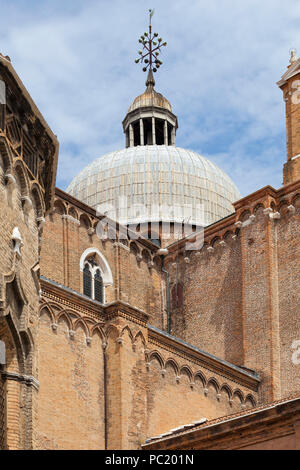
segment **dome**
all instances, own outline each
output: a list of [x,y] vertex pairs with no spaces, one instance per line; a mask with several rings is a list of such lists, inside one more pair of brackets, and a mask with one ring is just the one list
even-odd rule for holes
[[135,98],[135,99],[129,108],[128,113],[144,107],[156,107],[166,109],[172,113],[172,108],[170,103],[162,94],[157,92],[152,88],[148,87],[144,93]]
[[107,154],[95,160],[80,172],[73,180],[67,189],[68,193],[107,216],[124,224],[134,224],[152,221],[175,222],[187,222],[191,224],[206,226],[234,212],[233,203],[241,197],[237,188],[230,178],[216,165],[196,152],[173,146],[159,145],[131,147]]

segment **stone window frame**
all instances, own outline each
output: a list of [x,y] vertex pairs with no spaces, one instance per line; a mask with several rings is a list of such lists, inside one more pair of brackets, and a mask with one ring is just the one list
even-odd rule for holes
[[[84,282],[85,284],[85,272],[86,274],[85,268],[88,267],[91,279],[90,292],[91,290],[90,295],[84,292],[84,295],[88,296],[94,300],[98,301],[103,304],[105,303],[105,289],[103,281],[103,274],[98,264],[91,263],[90,258],[85,261],[83,273],[83,289],[85,289]],[[101,295],[101,300],[96,298],[96,284],[97,280],[101,281],[101,286],[102,290]],[[99,272],[100,276],[98,278],[96,277]]]
[[[104,305],[106,302],[106,286],[113,286],[113,278],[111,269],[106,259],[103,255],[98,249],[94,248],[90,248],[85,250],[81,257],[80,262],[80,270],[82,274],[82,278],[84,279],[84,269],[88,264],[91,275],[91,299],[95,300],[95,276],[98,269],[101,275],[103,284],[103,288],[102,295],[103,295],[102,302]],[[95,263],[92,263],[89,261],[94,255]],[[84,284],[83,286],[83,293],[84,291]]]

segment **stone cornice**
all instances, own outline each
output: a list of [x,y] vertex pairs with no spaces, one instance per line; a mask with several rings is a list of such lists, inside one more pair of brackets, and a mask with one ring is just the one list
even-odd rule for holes
[[146,327],[148,321],[151,316],[143,311],[126,303],[122,301],[116,301],[112,303],[105,306],[105,313],[108,318],[112,318],[117,316],[121,316],[141,325],[142,326]]
[[258,375],[247,372],[243,369],[227,362],[186,343],[185,342],[149,325],[148,328],[148,334],[149,342],[157,345],[166,350],[184,357],[197,364],[234,382],[244,386],[256,392],[260,383],[260,379]]
[[123,317],[140,325],[146,327],[148,321],[150,317],[147,313],[122,301],[116,301],[106,305],[103,305],[80,294],[72,290],[45,278],[41,277],[41,287],[43,296],[49,299],[60,303],[76,311],[80,312],[86,316],[90,316],[94,319],[106,321],[116,317]]
[[[235,223],[238,219],[240,214],[245,210],[258,204],[259,203],[267,200],[267,202],[276,201],[277,205],[283,200],[291,196],[293,193],[300,192],[300,179],[299,181],[289,184],[277,190],[270,186],[266,186],[232,204],[234,205],[235,211],[234,213],[220,220],[209,226],[204,228],[204,241],[225,232],[227,230],[236,230]],[[197,233],[194,234],[173,243],[167,247],[170,254],[183,247],[188,242],[192,243],[195,239]]]
[[4,380],[10,380],[15,381],[26,384],[27,386],[31,386],[35,388],[38,392],[40,386],[39,381],[32,376],[29,376],[16,373],[8,372],[5,371],[1,373]]
[[59,300],[62,304],[71,308],[79,311],[87,315],[91,314],[92,318],[102,318],[104,313],[104,306],[94,301],[87,298],[73,290],[69,289],[62,285],[56,283],[41,276],[41,284],[42,294],[51,299],[55,301]]
[[169,120],[175,124],[177,130],[178,126],[178,121],[177,117],[174,113],[169,110],[165,108],[154,106],[144,106],[139,108],[138,108],[127,113],[127,114],[122,123],[124,132],[130,122],[132,122],[134,119],[138,119],[143,117],[147,114],[151,114],[151,115],[155,116],[155,114],[160,115],[166,115],[169,119]]

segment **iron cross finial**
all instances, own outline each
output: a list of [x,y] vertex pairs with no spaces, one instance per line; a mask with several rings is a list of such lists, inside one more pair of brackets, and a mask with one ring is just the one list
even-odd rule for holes
[[149,33],[145,32],[139,39],[139,43],[143,45],[143,50],[138,51],[140,57],[134,61],[137,63],[140,63],[144,65],[143,70],[145,73],[149,68],[149,73],[152,69],[154,73],[159,69],[163,62],[159,58],[161,51],[162,47],[164,47],[168,44],[160,37],[158,37],[158,33],[152,34],[152,28],[151,21],[154,13],[154,9],[150,9],[149,12],[150,16],[149,21]]

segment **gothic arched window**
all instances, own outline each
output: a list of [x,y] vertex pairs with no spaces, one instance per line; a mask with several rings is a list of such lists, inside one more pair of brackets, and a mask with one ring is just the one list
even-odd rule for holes
[[92,277],[89,264],[87,263],[86,262],[83,272],[83,287],[84,295],[89,296],[87,297],[92,297]]
[[101,273],[99,269],[97,269],[94,278],[94,294],[95,300],[99,301],[99,302],[103,303],[103,279],[101,275]]
[[101,271],[94,258],[87,260],[84,266],[83,273],[83,294],[101,303],[104,303],[104,288],[103,279]]
[[113,276],[109,264],[101,252],[97,248],[91,247],[83,252],[80,259],[80,270],[82,274],[83,286],[82,293],[95,301],[105,304],[106,302],[106,288],[113,285]]

